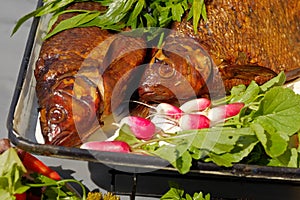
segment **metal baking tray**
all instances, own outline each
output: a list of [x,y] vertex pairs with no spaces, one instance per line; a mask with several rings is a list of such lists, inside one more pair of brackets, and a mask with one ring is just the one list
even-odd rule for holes
[[[254,182],[258,184],[270,184],[275,183],[281,185],[292,185],[300,188],[300,169],[294,168],[258,166],[254,165],[237,164],[229,168],[220,167],[210,163],[195,162],[190,172],[185,175],[181,175],[166,161],[156,157],[128,154],[119,153],[90,151],[77,148],[70,148],[66,147],[41,144],[36,141],[35,134],[38,121],[38,106],[35,91],[35,80],[33,74],[35,62],[39,53],[40,47],[42,42],[41,37],[45,30],[43,28],[47,20],[42,20],[36,17],[32,23],[17,80],[13,97],[11,104],[7,122],[7,126],[9,134],[9,138],[14,145],[27,151],[35,154],[54,157],[62,159],[68,159],[86,161],[90,162],[91,170],[91,178],[96,180],[99,173],[94,170],[96,165],[104,165],[113,170],[114,175],[109,178],[113,178],[123,175],[135,178],[137,173],[139,177],[151,177],[152,179],[161,180],[161,183],[167,183],[168,179],[177,178],[181,182],[189,182],[193,180],[191,185],[196,186],[195,182],[200,182],[205,185],[205,182],[214,184],[221,180],[224,184],[229,181],[231,185],[238,184],[243,184],[240,182]],[[148,195],[154,193],[158,195],[166,191],[166,188],[154,191],[133,191],[132,187],[118,190],[114,182],[113,189],[122,193],[137,193],[141,195]],[[42,0],[38,0],[38,6],[42,5]],[[241,193],[237,190],[236,193]]]

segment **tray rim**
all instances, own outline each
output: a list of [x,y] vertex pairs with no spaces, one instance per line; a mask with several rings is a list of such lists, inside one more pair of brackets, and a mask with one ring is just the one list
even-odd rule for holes
[[[128,166],[135,173],[139,171],[140,169],[163,170],[173,173],[179,174],[175,168],[171,167],[167,161],[157,157],[128,154],[108,152],[104,152],[90,151],[77,148],[48,145],[35,143],[21,136],[14,128],[14,119],[17,103],[19,102],[19,98],[23,88],[23,84],[27,73],[28,73],[28,66],[34,45],[37,29],[41,18],[34,18],[30,29],[22,60],[9,111],[7,121],[8,136],[12,143],[17,147],[36,154],[53,157],[60,159],[68,159],[92,162],[98,162],[122,169],[124,168],[128,169]],[[260,166],[256,165],[236,164],[232,167],[228,168],[218,166],[212,163],[205,163],[197,161],[198,169],[193,169],[188,173],[195,174],[225,176],[243,178],[270,180],[275,180],[282,181],[286,183],[300,183],[300,168],[278,167]],[[39,7],[43,4],[43,0],[38,0],[37,7]],[[96,159],[93,155],[95,153],[102,159]]]

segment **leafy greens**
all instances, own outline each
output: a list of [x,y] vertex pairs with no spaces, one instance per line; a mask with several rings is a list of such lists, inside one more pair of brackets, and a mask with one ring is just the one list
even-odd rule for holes
[[186,193],[185,193],[184,189],[180,188],[178,184],[171,182],[169,191],[168,191],[159,199],[162,200],[175,200],[173,199],[182,200],[211,200],[210,195],[209,193],[205,195],[201,192],[195,192],[192,197],[190,194]]
[[[263,163],[269,166],[299,167],[299,147],[298,147],[300,124],[300,95],[294,93],[291,89],[282,87],[285,81],[285,76],[283,72],[276,77],[261,86],[257,85],[254,81],[247,87],[244,85],[240,85],[233,88],[230,95],[226,98],[225,103],[242,102],[246,104],[239,114],[229,119],[225,122],[212,128],[186,131],[182,131],[175,134],[162,137],[147,141],[136,140],[128,128],[124,127],[121,129],[119,137],[115,140],[122,140],[127,142],[135,149],[142,149],[150,155],[155,155],[167,160],[182,174],[189,172],[193,159],[205,162],[213,162],[220,166],[230,167],[235,163],[245,163],[256,164]],[[168,144],[159,145],[163,141]],[[214,102],[219,104],[225,102]]]
[[[46,39],[64,30],[77,27],[83,27],[96,26],[101,28],[120,31],[125,27],[129,27],[133,29],[145,27],[168,27],[172,21],[181,21],[181,20],[185,13],[188,13],[188,19],[193,18],[194,31],[197,32],[198,23],[201,17],[206,21],[206,10],[204,0],[148,0],[150,1],[142,0],[93,0],[94,2],[98,2],[107,7],[106,11],[102,12],[98,11],[76,10],[68,10],[67,12],[79,13],[77,15],[68,19],[61,21],[54,29],[47,33],[44,39]],[[88,0],[44,0],[44,5],[29,13],[18,20],[12,32],[12,36],[17,31],[24,22],[33,17],[40,17],[48,14],[52,14],[52,19],[50,20],[49,27],[51,27],[60,15],[66,12],[64,9],[72,3],[79,2],[85,2]]]

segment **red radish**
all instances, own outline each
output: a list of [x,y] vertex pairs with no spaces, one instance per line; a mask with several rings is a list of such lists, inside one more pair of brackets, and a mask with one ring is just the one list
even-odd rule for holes
[[209,110],[208,114],[208,118],[212,121],[214,122],[218,122],[230,117],[232,117],[238,114],[244,106],[244,103],[240,102],[235,102],[237,103],[233,103],[224,105],[217,106]]
[[161,103],[155,108],[158,115],[167,115],[167,116],[172,118],[174,119],[178,119],[182,116],[183,112],[181,109],[173,105],[166,103]]
[[31,154],[27,152],[20,150],[19,151],[19,156],[22,161],[22,162],[26,169],[30,172],[35,172],[43,175],[55,180],[60,180],[61,178],[58,173],[50,168],[37,158]]
[[186,113],[199,112],[203,111],[208,108],[211,104],[211,101],[209,99],[205,98],[198,98],[186,102],[182,105],[180,107],[181,110]]
[[156,112],[151,120],[156,126],[157,127],[164,131],[164,132],[173,133],[180,131],[181,131],[181,129],[178,125],[178,121],[179,119],[184,113],[181,109],[173,105],[166,103],[160,103],[156,108],[155,106]]
[[120,122],[120,126],[122,126],[124,124],[130,125],[129,126],[134,135],[139,139],[148,140],[152,138],[155,135],[156,131],[156,126],[149,120],[141,117],[135,116],[130,116],[123,118]]
[[179,125],[182,130],[192,130],[196,129],[209,128],[210,126],[210,121],[205,115],[199,114],[184,114],[179,120]]
[[181,131],[181,129],[178,125],[178,120],[175,121],[169,118],[163,117],[165,116],[155,115],[151,120],[155,125],[156,127],[161,129],[162,131],[170,133],[175,133],[179,131]]
[[80,148],[85,149],[101,151],[114,152],[129,153],[130,151],[130,147],[126,142],[120,141],[90,141],[92,142],[87,142],[83,144],[82,144]]

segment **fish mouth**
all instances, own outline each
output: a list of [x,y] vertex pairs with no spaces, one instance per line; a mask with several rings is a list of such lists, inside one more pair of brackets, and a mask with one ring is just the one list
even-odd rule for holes
[[159,103],[165,102],[166,103],[183,102],[187,101],[191,99],[191,97],[179,96],[175,95],[172,91],[167,88],[162,87],[158,87],[156,88],[140,88],[138,89],[139,93],[139,97],[144,101],[148,102]]
[[144,85],[138,88],[138,93],[141,99],[148,101],[164,101],[169,99],[173,99],[175,95],[172,93],[170,89],[161,85]]

